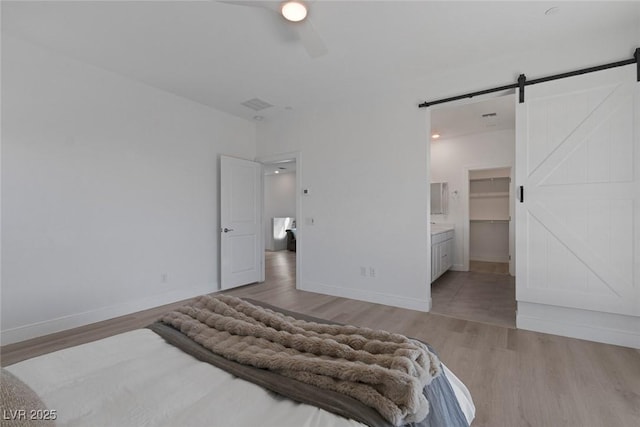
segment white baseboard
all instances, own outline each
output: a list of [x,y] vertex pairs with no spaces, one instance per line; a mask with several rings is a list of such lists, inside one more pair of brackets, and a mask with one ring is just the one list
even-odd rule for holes
[[302,283],[299,289],[306,291],[369,302],[403,308],[426,312],[430,311],[431,305],[431,299],[423,300],[392,295],[384,293],[367,291],[356,289],[346,288],[323,284],[316,282],[307,281]]
[[468,269],[465,269],[463,264],[453,264],[451,268],[451,270],[456,271],[468,271]]
[[517,320],[516,319],[517,328],[610,344],[640,349],[640,317],[569,308],[541,304],[522,302],[518,301]]
[[200,295],[217,291],[217,283],[212,290],[212,285],[176,291],[128,302],[79,313],[4,330],[0,331],[0,344],[5,345],[23,341],[34,338],[106,320],[171,303],[195,297]]

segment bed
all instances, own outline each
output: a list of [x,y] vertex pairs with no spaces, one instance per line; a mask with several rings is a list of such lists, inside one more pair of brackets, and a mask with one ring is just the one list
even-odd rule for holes
[[[35,392],[50,411],[55,411],[56,424],[60,426],[255,426],[353,427],[367,424],[341,416],[324,409],[284,397],[193,356],[171,344],[152,327],[128,332],[90,343],[62,350],[14,364],[4,369],[23,382]],[[450,386],[456,404],[469,425],[476,413],[468,388],[442,363],[442,376]],[[278,310],[274,307],[252,301],[250,302]],[[298,314],[281,310],[287,315]],[[436,405],[432,404],[432,413],[436,411]]]

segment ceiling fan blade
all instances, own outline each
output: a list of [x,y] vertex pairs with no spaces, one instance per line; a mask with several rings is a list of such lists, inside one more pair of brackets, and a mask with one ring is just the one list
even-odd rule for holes
[[302,43],[308,54],[314,59],[327,54],[328,50],[324,42],[308,17],[307,19],[299,23],[295,23],[294,27],[295,27]]
[[280,14],[280,1],[270,1],[248,0],[217,0],[221,3],[240,6],[253,7],[258,7],[268,9]]

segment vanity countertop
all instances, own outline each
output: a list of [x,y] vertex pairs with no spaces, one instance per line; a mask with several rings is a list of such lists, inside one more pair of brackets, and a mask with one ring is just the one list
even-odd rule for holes
[[450,231],[454,230],[454,229],[453,225],[441,224],[432,224],[431,227],[431,235],[435,235],[444,233]]

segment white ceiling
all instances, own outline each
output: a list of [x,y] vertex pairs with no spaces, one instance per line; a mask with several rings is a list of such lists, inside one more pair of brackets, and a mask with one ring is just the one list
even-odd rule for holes
[[[382,86],[420,79],[432,73],[500,54],[516,53],[524,49],[543,48],[562,39],[578,40],[615,29],[636,27],[640,19],[640,2],[586,2],[382,1],[339,1],[317,0],[312,4],[309,16],[328,48],[329,54],[314,59],[310,58],[297,39],[296,34],[281,17],[265,9],[239,6],[217,1],[88,1],[2,2],[2,32],[52,49],[58,52],[218,109],[251,120],[258,115],[265,120],[296,110],[302,111],[314,105],[334,103],[345,97],[374,92]],[[252,98],[264,100],[274,106],[257,112],[240,104]],[[545,15],[545,10],[558,5],[560,13]]]
[[[498,97],[457,106],[450,106],[443,104],[439,107],[434,107],[431,113],[431,127],[432,133],[438,133],[441,140],[472,134],[510,129],[515,129],[515,95],[506,95]],[[491,115],[485,117],[482,115]]]
[[270,163],[263,163],[263,175],[270,175],[290,173],[294,173],[296,170],[296,163],[295,159],[293,160],[289,160],[281,161]]

